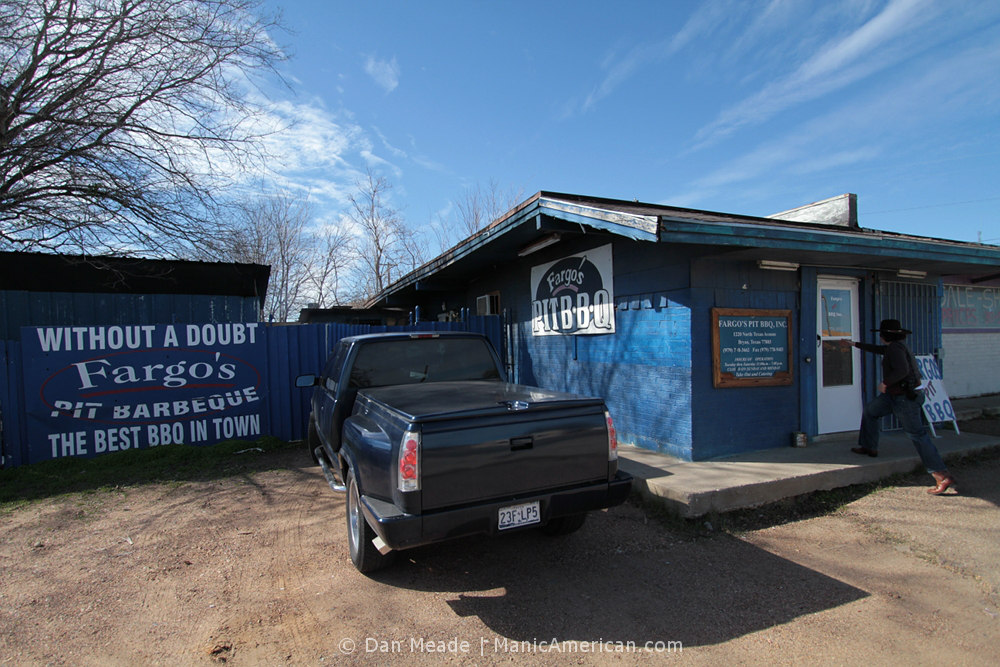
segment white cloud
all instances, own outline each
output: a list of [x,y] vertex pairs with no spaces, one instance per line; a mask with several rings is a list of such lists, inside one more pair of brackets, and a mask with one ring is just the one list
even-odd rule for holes
[[884,10],[847,35],[830,41],[814,52],[789,74],[766,84],[755,93],[723,111],[710,123],[699,130],[695,138],[697,148],[701,148],[733,133],[745,126],[760,124],[788,108],[847,87],[873,74],[884,70],[929,47],[931,43],[922,29],[932,25],[943,9],[931,6],[930,0],[892,0]]
[[379,156],[369,149],[363,149],[359,152],[361,157],[367,166],[371,167],[374,171],[391,170],[397,179],[402,176],[402,171],[399,167]]
[[253,133],[263,137],[263,156],[259,170],[248,173],[233,173],[231,177],[242,181],[245,189],[256,193],[263,186],[334,209],[344,206],[365,168],[356,166],[364,162],[363,152],[370,149],[370,143],[363,128],[346,112],[334,113],[327,109],[319,99],[303,100],[282,99],[266,104],[266,111],[255,118]]
[[405,159],[409,156],[406,151],[393,145],[378,127],[372,126],[373,131],[380,141],[385,149],[398,158]]
[[874,160],[882,155],[882,151],[879,147],[871,146],[860,146],[853,149],[828,153],[810,158],[800,159],[793,167],[794,173],[805,174],[821,172],[840,167],[848,166]]
[[427,170],[444,174],[452,174],[451,170],[441,163],[424,156],[418,155],[413,157],[413,163],[422,168]]
[[281,101],[273,107],[275,125],[288,125],[284,129],[270,136],[268,143],[269,152],[277,156],[276,168],[286,172],[322,167],[339,166],[344,164],[343,156],[358,142],[363,134],[361,128],[347,119],[338,119],[323,107],[316,104]]
[[390,60],[380,60],[372,56],[368,56],[365,63],[365,71],[386,93],[390,93],[399,85],[400,69],[395,57]]
[[956,123],[967,117],[993,115],[1000,104],[1000,91],[983,72],[1000,71],[1000,45],[985,34],[979,43],[973,43],[945,58],[929,57],[915,63],[908,76],[899,76],[890,84],[875,88],[864,96],[846,96],[819,116],[798,124],[782,134],[774,135],[747,152],[726,159],[725,165],[689,182],[687,189],[671,196],[666,202],[675,205],[697,206],[725,192],[729,194],[741,188],[748,192],[759,188],[763,184],[806,174],[821,173],[868,163],[887,156],[916,134],[935,132],[942,120]]
[[586,111],[594,107],[598,102],[612,94],[616,88],[632,77],[635,72],[646,65],[660,61],[669,57],[706,34],[711,33],[720,22],[724,22],[733,18],[733,13],[739,9],[739,4],[734,5],[727,2],[703,2],[680,30],[669,38],[660,41],[633,46],[622,58],[608,56],[602,66],[606,73],[603,78],[586,97],[582,104],[582,110]]

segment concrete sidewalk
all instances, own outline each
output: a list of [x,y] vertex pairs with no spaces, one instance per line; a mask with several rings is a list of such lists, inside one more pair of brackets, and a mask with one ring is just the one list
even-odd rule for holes
[[[647,450],[622,446],[619,451],[619,467],[634,476],[633,489],[645,497],[661,504],[672,513],[685,518],[758,506],[815,491],[873,482],[897,474],[911,472],[920,468],[920,461],[910,440],[901,432],[882,433],[879,456],[875,458],[854,454],[850,450],[856,443],[856,432],[823,437],[805,447],[785,447],[761,450],[711,461],[689,462]],[[968,433],[956,434],[950,425],[937,427],[937,437],[933,441],[945,460],[1000,447],[1000,437]],[[956,413],[962,420],[1000,413],[1000,396],[954,401]],[[928,488],[932,480],[928,475]]]

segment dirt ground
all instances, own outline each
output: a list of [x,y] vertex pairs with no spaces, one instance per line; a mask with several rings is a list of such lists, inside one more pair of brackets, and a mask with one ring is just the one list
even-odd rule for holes
[[736,664],[995,663],[1000,636],[1000,509],[1000,456],[954,465],[962,495],[933,498],[923,492],[931,478],[919,476],[859,498],[832,514],[732,534],[703,532],[657,520],[635,503],[597,514],[575,535],[552,539],[532,530],[495,539],[473,538],[406,552],[395,567],[370,579],[354,571],[347,556],[343,497],[331,491],[304,451],[285,451],[280,468],[212,481],[161,484],[64,496],[34,503],[0,516],[0,664],[357,664],[504,664],[529,659],[532,664],[636,664],[650,661]]

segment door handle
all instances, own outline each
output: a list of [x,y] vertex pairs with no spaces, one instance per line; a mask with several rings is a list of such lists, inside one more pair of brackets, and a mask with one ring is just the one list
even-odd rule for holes
[[519,451],[531,449],[533,448],[533,437],[529,436],[529,437],[514,438],[510,440],[510,445],[511,451]]

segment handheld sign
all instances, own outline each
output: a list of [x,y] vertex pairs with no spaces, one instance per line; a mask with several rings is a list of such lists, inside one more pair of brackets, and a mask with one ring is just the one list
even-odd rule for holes
[[955,413],[943,381],[943,375],[937,362],[932,355],[920,355],[916,357],[923,380],[923,387],[925,394],[925,399],[922,407],[927,421],[934,436],[938,437],[934,428],[934,422],[951,422],[956,433],[960,433]]

